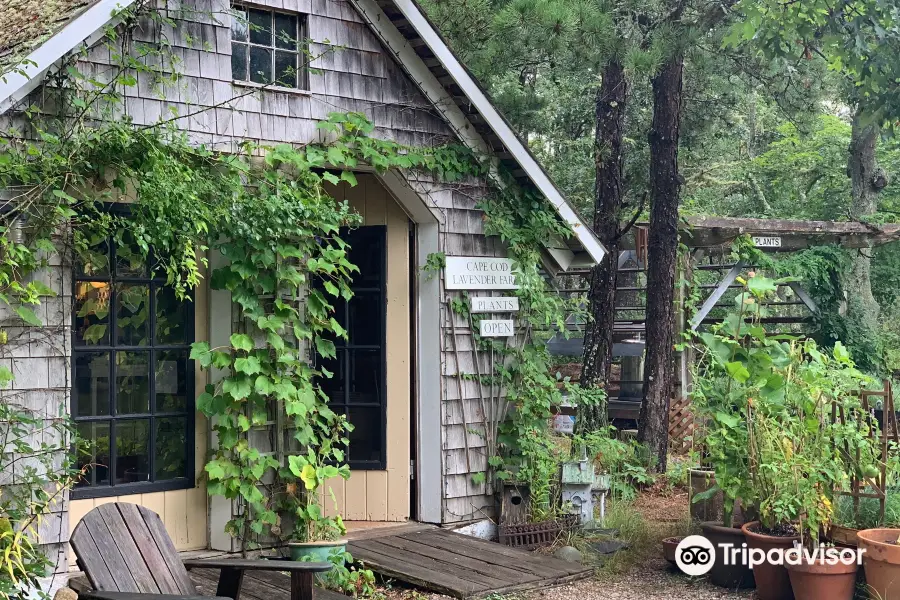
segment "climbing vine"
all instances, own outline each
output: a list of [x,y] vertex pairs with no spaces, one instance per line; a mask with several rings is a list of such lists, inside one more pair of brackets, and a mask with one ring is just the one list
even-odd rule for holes
[[[196,407],[210,419],[216,441],[205,469],[209,492],[237,501],[239,509],[226,529],[241,539],[245,549],[268,540],[313,540],[337,538],[345,531],[340,516],[325,517],[326,480],[350,476],[345,458],[351,424],[330,409],[320,381],[333,375],[309,358],[335,356],[335,343],[348,334],[333,316],[335,300],[351,298],[349,283],[358,269],[349,262],[341,231],[360,225],[359,215],[327,193],[326,184],[357,185],[353,170],[363,163],[378,170],[419,169],[446,183],[494,171],[489,162],[458,145],[418,148],[372,137],[374,126],[364,115],[335,113],[319,125],[331,141],[303,146],[242,144],[226,154],[196,143],[178,128],[178,112],[151,125],[137,126],[121,115],[126,90],[137,85],[138,73],[150,73],[159,86],[178,84],[178,63],[166,47],[133,43],[130,32],[140,18],[175,26],[166,16],[142,4],[119,14],[121,26],[107,29],[104,42],[113,62],[113,74],[100,80],[78,69],[78,54],[39,89],[35,105],[24,107],[0,138],[0,188],[17,190],[0,223],[0,301],[11,308],[15,325],[42,326],[36,307],[54,293],[36,275],[51,266],[49,256],[71,256],[88,271],[102,262],[105,242],[111,237],[131,249],[186,302],[205,277],[213,290],[227,291],[238,308],[228,345],[193,344],[190,357],[213,374]],[[547,238],[570,235],[542,197],[508,179],[484,205],[487,233],[505,241],[518,273],[522,331],[513,345],[478,338],[478,348],[501,356],[493,373],[483,374],[514,409],[498,415],[499,434],[488,464],[498,480],[516,477],[537,483],[550,479],[548,418],[561,399],[542,337],[553,328],[563,329],[569,305],[548,290],[542,273],[540,249]],[[250,431],[272,420],[272,415],[285,415],[291,434],[282,459],[252,447]],[[344,577],[333,584],[350,592],[368,591],[369,575],[343,570]],[[38,556],[34,539],[6,541],[5,524],[0,519],[0,548],[15,542],[20,556]],[[11,590],[47,566],[35,558],[8,579]],[[2,510],[16,532],[31,509],[14,513],[5,505]],[[98,317],[110,308],[101,301],[83,309]],[[14,373],[0,365],[0,384],[9,385]],[[208,257],[215,253],[225,258],[224,264],[212,269]],[[52,451],[65,454],[72,445],[65,438]],[[53,422],[67,428],[64,404]],[[129,211],[109,211],[109,204],[128,204]],[[438,270],[442,261],[436,257],[427,267]],[[79,474],[67,472],[69,488]]]
[[[481,337],[479,324],[484,315],[471,314],[466,297],[451,301],[451,309],[470,321],[477,349],[490,356],[491,369],[474,377],[499,400],[499,407],[486,417],[486,444],[488,471],[474,474],[475,484],[491,478],[497,481],[517,480],[530,486],[532,518],[540,520],[554,516],[554,506],[551,484],[561,458],[550,434],[549,423],[554,411],[563,401],[562,391],[552,373],[552,361],[545,343],[554,332],[566,332],[565,317],[583,312],[579,298],[566,299],[551,290],[542,269],[541,253],[547,240],[569,238],[571,231],[557,216],[544,198],[534,191],[508,180],[497,192],[477,207],[484,211],[485,233],[499,237],[505,244],[515,272],[518,288],[514,292],[521,304],[517,318],[518,334],[512,338]],[[571,399],[577,402],[595,402],[604,400],[577,386],[569,386]]]

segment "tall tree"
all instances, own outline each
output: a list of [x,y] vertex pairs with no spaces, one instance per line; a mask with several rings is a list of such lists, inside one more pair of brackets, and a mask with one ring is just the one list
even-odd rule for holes
[[[846,300],[846,317],[852,325],[848,331],[854,339],[848,340],[850,347],[857,349],[857,360],[864,363],[862,355],[869,357],[867,366],[878,368],[884,366],[882,358],[883,352],[879,332],[879,317],[880,307],[872,292],[871,265],[874,249],[870,240],[866,247],[857,249],[852,259],[850,270],[844,274],[842,285]],[[863,103],[857,107],[853,120],[847,171],[851,181],[851,198],[849,214],[851,219],[864,221],[876,213],[878,206],[878,196],[888,183],[886,173],[878,167],[876,152],[880,131],[879,124],[872,120]]]
[[[596,169],[595,201],[593,223],[595,232],[609,252],[607,259],[594,267],[591,276],[589,296],[591,319],[585,333],[581,385],[588,387],[605,385],[610,376],[615,315],[615,296],[618,269],[619,241],[622,235],[621,214],[625,196],[624,166],[625,160],[624,147],[628,85],[624,66],[618,57],[612,57],[603,68],[601,85],[596,97],[595,161]],[[581,426],[588,430],[596,428],[606,423],[606,405],[585,407],[579,416]]]
[[[730,42],[752,44],[787,67],[798,59],[822,59],[845,78],[849,90],[845,102],[855,107],[847,169],[851,182],[849,217],[856,220],[865,220],[876,212],[879,193],[889,182],[877,165],[876,152],[882,122],[891,125],[900,115],[900,67],[896,58],[900,52],[900,5],[880,0],[843,1],[834,3],[829,0],[811,0],[801,3],[784,3],[779,0],[742,0],[738,7],[743,18],[733,31]],[[884,369],[878,322],[879,306],[872,293],[871,272],[872,248],[863,248],[854,256],[851,270],[844,275],[842,283],[847,301],[845,314],[850,345],[857,350],[854,358],[866,368]]]
[[645,362],[644,397],[640,414],[638,440],[647,445],[657,458],[657,470],[665,473],[668,447],[668,424],[669,404],[673,392],[675,311],[674,297],[678,240],[678,212],[681,183],[678,161],[678,153],[682,105],[684,57],[679,48],[663,66],[652,82],[654,104],[652,125],[649,137],[651,157],[651,200],[647,266],[646,332],[647,349]]

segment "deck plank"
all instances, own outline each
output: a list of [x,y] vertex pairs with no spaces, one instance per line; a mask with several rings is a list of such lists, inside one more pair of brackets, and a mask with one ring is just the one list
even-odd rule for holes
[[[426,536],[402,536],[405,540],[416,541],[428,545],[451,549],[457,553],[465,556],[493,564],[501,565],[543,578],[552,578],[562,574],[573,574],[573,570],[569,568],[570,563],[566,563],[543,555],[535,555],[526,551],[509,548],[496,543],[473,539],[458,533],[451,536],[432,535]],[[575,565],[574,572],[580,572],[585,569],[580,565]],[[562,565],[555,564],[560,561]]]
[[485,589],[493,589],[510,584],[507,580],[502,579],[477,571],[460,567],[453,560],[453,554],[447,551],[439,552],[442,558],[437,558],[415,551],[411,551],[384,543],[385,537],[377,540],[367,540],[358,544],[358,546],[374,552],[434,571],[450,574],[460,579],[467,580]]
[[439,548],[417,541],[409,540],[399,537],[386,537],[378,540],[385,545],[419,553],[434,559],[450,563],[458,568],[469,569],[475,572],[490,576],[504,581],[508,584],[540,580],[540,576],[533,573],[507,567],[497,561],[493,563],[483,560],[483,555],[477,558],[473,558],[462,553],[455,552],[446,546]]
[[352,553],[355,558],[362,561],[366,567],[380,574],[390,577],[433,591],[457,598],[467,598],[472,597],[478,592],[489,591],[487,587],[459,577],[451,573],[446,573],[427,567],[407,562],[392,555],[387,555],[377,551],[354,546]]
[[548,556],[536,554],[436,528],[421,531],[403,532],[375,539],[350,541],[348,551],[375,572],[436,592],[464,600],[492,595],[545,588],[589,577],[592,573],[591,567],[570,563]]

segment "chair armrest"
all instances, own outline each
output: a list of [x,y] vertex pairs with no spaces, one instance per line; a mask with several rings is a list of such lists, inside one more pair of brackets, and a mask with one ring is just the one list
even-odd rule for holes
[[79,593],[79,598],[93,600],[231,600],[231,599],[220,597],[207,597],[198,595],[190,596],[146,593],[90,590]]
[[[198,568],[277,571],[304,572],[327,572],[334,566],[330,563],[302,562],[289,560],[269,559],[189,559],[182,562],[187,569]],[[137,600],[135,599],[120,599],[124,600]]]

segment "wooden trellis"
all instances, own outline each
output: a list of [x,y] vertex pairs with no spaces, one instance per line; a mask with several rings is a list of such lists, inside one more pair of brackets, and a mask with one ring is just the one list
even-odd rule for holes
[[[898,432],[898,421],[894,403],[891,380],[884,380],[883,389],[878,391],[862,390],[858,392],[864,418],[871,420],[872,426],[869,435],[871,439],[877,440],[880,453],[880,470],[875,478],[859,478],[855,475],[851,478],[849,491],[840,490],[835,493],[852,497],[854,515],[858,515],[860,498],[875,498],[880,501],[879,515],[882,520],[885,513],[887,477],[887,461],[890,452],[900,444],[900,432]],[[842,407],[832,406],[832,421],[845,424],[850,417]],[[875,398],[883,398],[879,419],[879,411],[876,407]],[[853,459],[860,459],[858,449]],[[845,453],[849,455],[849,448],[845,448]],[[891,441],[895,444],[892,448]]]
[[676,452],[680,452],[688,450],[691,445],[694,432],[694,419],[691,409],[691,402],[689,397],[685,397],[677,394],[672,400],[670,405],[669,420],[669,445],[672,450]]

